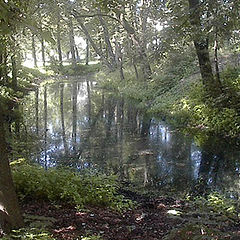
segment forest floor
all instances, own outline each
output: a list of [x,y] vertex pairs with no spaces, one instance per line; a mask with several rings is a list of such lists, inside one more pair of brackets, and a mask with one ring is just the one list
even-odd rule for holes
[[[35,221],[48,221],[48,229],[53,235],[55,239],[76,240],[87,239],[120,240],[135,240],[139,239],[146,240],[157,240],[162,239],[171,231],[187,224],[193,225],[192,217],[196,220],[195,223],[199,226],[197,233],[188,228],[183,231],[176,230],[174,236],[168,239],[176,240],[199,239],[240,239],[240,223],[228,221],[226,225],[220,224],[215,220],[214,231],[210,232],[205,228],[201,228],[201,214],[193,213],[190,219],[189,214],[179,218],[178,213],[189,211],[190,207],[187,202],[169,197],[159,197],[151,198],[138,195],[133,197],[137,204],[137,208],[130,210],[123,213],[119,213],[108,208],[88,206],[83,210],[79,210],[72,206],[64,204],[58,205],[42,201],[32,201],[21,205],[26,219],[30,219],[30,222]],[[87,236],[91,236],[91,238],[83,238]],[[40,216],[38,219],[36,216]],[[199,236],[199,238],[194,237]]]

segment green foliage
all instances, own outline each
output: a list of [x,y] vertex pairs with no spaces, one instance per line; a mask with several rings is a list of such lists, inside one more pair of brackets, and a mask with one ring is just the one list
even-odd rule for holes
[[53,168],[46,171],[41,167],[23,164],[13,168],[13,177],[16,187],[16,191],[21,199],[43,199],[57,202],[59,200],[73,204],[78,205],[78,207],[82,207],[87,204],[107,206],[120,211],[132,207],[132,202],[125,199],[120,195],[117,194],[118,185],[117,187],[116,176],[96,175],[85,174],[81,175],[68,169],[57,169]]
[[39,142],[39,139],[35,136],[22,133],[21,136],[17,137],[13,137],[8,139],[8,141],[11,147],[11,153],[10,160],[13,161],[24,159],[25,162],[30,161],[28,160],[32,158],[30,157],[32,156],[40,151],[41,145]]
[[228,234],[224,234],[220,231],[216,229],[199,224],[185,224],[179,229],[173,229],[168,235],[163,238],[165,240],[207,240],[220,239],[219,237],[225,238],[224,239],[230,235]]
[[47,77],[47,74],[43,73],[38,69],[34,68],[30,68],[23,66],[21,66],[21,69],[19,71],[19,76],[22,82],[24,80],[26,81],[31,82],[37,79],[43,79]]
[[[237,208],[238,210],[238,205],[236,201],[225,197],[217,192],[214,192],[205,197],[197,197],[191,201],[189,202],[192,204],[192,208],[194,209],[198,209],[198,211],[203,212],[208,212],[209,216],[212,214],[224,218],[229,218],[228,221],[232,221],[234,219],[236,220],[238,217],[238,213]],[[215,218],[215,221],[220,220],[222,220],[219,218]]]
[[47,67],[47,69],[51,70],[55,73],[62,75],[73,76],[77,76],[82,75],[80,76],[86,75],[92,73],[98,72],[100,68],[100,64],[93,64],[89,65],[77,64],[76,66],[72,65],[68,65],[60,66],[58,62],[52,62],[50,66]]
[[81,238],[81,240],[101,240],[102,238],[98,235],[92,235],[90,236],[89,236]]
[[[239,69],[227,69],[222,75],[223,92],[217,99],[207,95],[202,84],[201,83],[189,85],[190,86],[189,91],[183,91],[185,94],[178,93],[179,89],[176,84],[176,90],[172,95],[171,93],[169,99],[167,97],[169,92],[164,94],[163,98],[159,98],[159,104],[157,99],[154,107],[153,108],[156,112],[160,109],[167,109],[175,121],[174,124],[178,126],[180,125],[203,131],[207,133],[212,133],[224,136],[237,137],[240,133],[240,117],[239,113],[240,105],[239,107],[240,97],[239,99],[240,84]],[[182,96],[181,99],[174,98],[174,93],[178,96]],[[165,99],[169,100],[164,104]]]
[[47,230],[36,228],[21,228],[23,229],[13,230],[11,234],[8,235],[3,237],[2,239],[5,240],[11,240],[15,239],[22,240],[55,240],[51,234],[46,231]]
[[165,236],[164,240],[185,240],[200,239],[198,240],[207,239],[232,239],[234,233],[230,233],[227,229],[232,227],[239,220],[237,210],[237,202],[233,200],[226,198],[218,193],[210,193],[206,198],[202,197],[197,197],[194,199],[187,202],[186,206],[179,216],[174,216],[171,218],[175,218],[183,222],[175,228],[170,231],[168,235]]
[[56,220],[55,218],[42,216],[36,215],[23,214],[24,217],[24,221],[26,225],[32,228],[45,229],[52,226]]

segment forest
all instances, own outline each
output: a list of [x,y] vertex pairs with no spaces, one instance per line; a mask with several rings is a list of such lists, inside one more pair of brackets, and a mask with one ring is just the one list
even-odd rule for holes
[[42,0],[0,0],[0,237],[4,240],[18,239],[51,240],[134,240],[138,239],[149,240],[240,239],[240,184],[240,0]]

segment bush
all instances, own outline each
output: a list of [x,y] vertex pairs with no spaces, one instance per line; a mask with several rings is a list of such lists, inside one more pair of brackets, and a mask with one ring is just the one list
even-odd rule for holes
[[181,220],[182,223],[177,226],[170,231],[164,238],[164,240],[186,240],[197,239],[201,240],[206,239],[238,239],[237,232],[230,232],[229,229],[237,229],[235,228],[238,224],[239,219],[238,212],[238,202],[234,200],[226,198],[218,193],[212,193],[205,197],[197,197],[191,200],[187,200],[186,208],[177,216],[169,216],[172,218]]
[[85,75],[92,73],[98,72],[100,68],[100,64],[85,65],[79,64],[78,64],[75,66],[71,64],[69,65],[60,66],[59,63],[55,62],[53,62],[49,67],[48,65],[48,69],[51,70],[55,73],[62,75],[72,76]]
[[[174,124],[178,126],[180,125],[185,126],[216,135],[224,136],[237,137],[240,135],[240,117],[239,113],[240,107],[240,100],[239,96],[240,88],[240,83],[239,70],[235,69],[229,69],[222,73],[222,77],[223,93],[219,97],[215,98],[208,96],[204,90],[204,87],[201,83],[193,84],[189,91],[184,93],[181,99],[174,99],[171,94],[168,101],[166,101],[169,112],[174,120]],[[165,93],[164,96],[159,103],[154,106],[160,110],[167,96]],[[176,96],[180,96],[177,92]]]
[[16,186],[16,190],[21,200],[28,199],[41,199],[53,201],[62,201],[77,205],[78,207],[82,207],[87,204],[96,205],[107,206],[120,211],[128,208],[132,206],[131,201],[125,200],[122,196],[117,194],[118,187],[116,183],[116,176],[96,175],[85,174],[81,175],[68,169],[59,169],[53,168],[46,171],[42,167],[23,164],[18,166],[13,167],[13,178]]

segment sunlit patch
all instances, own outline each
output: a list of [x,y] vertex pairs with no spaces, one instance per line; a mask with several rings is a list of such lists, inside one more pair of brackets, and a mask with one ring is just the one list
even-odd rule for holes
[[135,217],[136,222],[140,222],[145,218],[147,214],[145,213],[141,213],[143,214],[136,214]]
[[78,212],[77,211],[76,216],[80,216],[83,217],[87,215],[87,213],[83,212]]
[[6,212],[5,211],[5,209],[3,205],[1,203],[0,206],[0,211]]
[[65,227],[60,229],[55,229],[54,232],[57,233],[64,233],[74,231],[76,230],[76,227],[74,226],[67,226],[69,227]]
[[182,213],[180,211],[174,210],[169,210],[166,212],[170,215],[179,215]]

